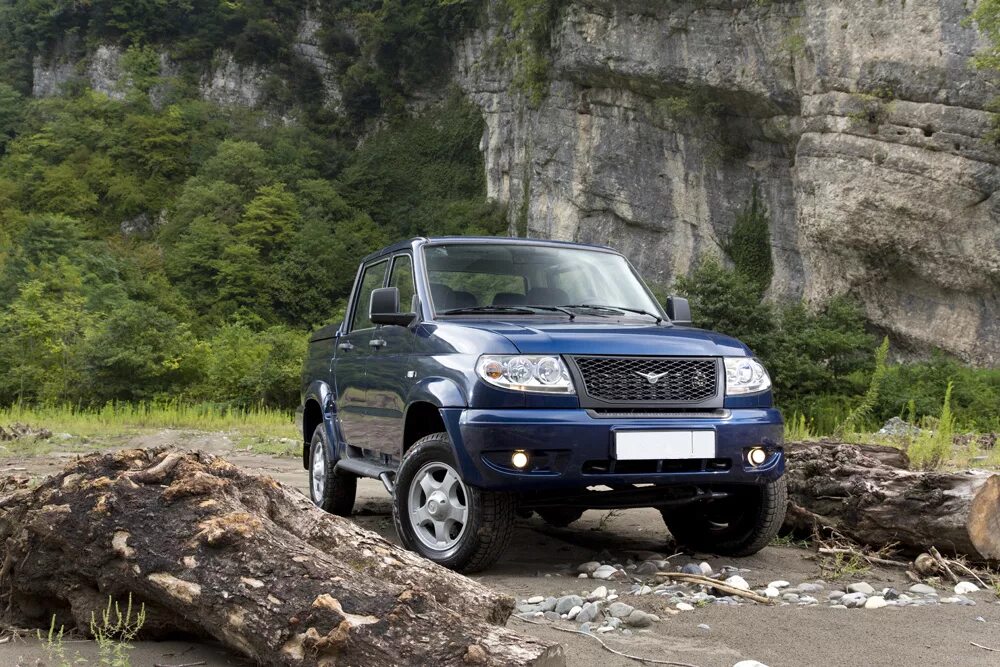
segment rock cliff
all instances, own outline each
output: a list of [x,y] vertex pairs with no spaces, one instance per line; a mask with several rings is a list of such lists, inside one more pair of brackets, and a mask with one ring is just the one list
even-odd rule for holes
[[861,300],[871,321],[916,351],[938,346],[981,365],[1000,364],[1000,152],[983,139],[992,123],[985,109],[998,92],[989,74],[971,69],[969,59],[982,45],[974,28],[963,23],[974,3],[957,0],[782,2],[576,0],[562,12],[551,43],[552,67],[547,96],[534,108],[512,90],[512,72],[495,57],[498,27],[472,35],[459,49],[456,79],[483,111],[488,127],[483,143],[490,195],[510,204],[511,225],[525,224],[527,235],[613,244],[628,253],[646,275],[664,282],[688,271],[705,254],[723,255],[720,247],[756,183],[769,211],[774,272],[772,298],[803,298],[818,306],[835,295],[851,292]]

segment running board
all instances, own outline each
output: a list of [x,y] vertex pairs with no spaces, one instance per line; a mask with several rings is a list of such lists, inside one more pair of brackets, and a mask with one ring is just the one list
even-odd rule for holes
[[382,482],[388,492],[392,495],[394,488],[393,479],[395,475],[395,470],[380,464],[368,460],[353,458],[345,458],[338,461],[335,468],[341,470],[363,477],[378,479]]

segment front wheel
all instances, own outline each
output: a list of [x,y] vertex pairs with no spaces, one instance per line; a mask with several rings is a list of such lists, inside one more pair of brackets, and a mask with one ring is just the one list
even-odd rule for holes
[[341,516],[349,516],[355,504],[357,477],[351,474],[336,470],[334,461],[330,461],[328,444],[324,425],[320,423],[315,430],[310,445],[310,464],[309,469],[310,485],[310,497],[314,504],[328,512]]
[[499,558],[509,542],[514,522],[515,506],[511,495],[481,490],[466,485],[460,477],[448,434],[443,432],[430,435],[418,441],[404,456],[395,479],[393,506],[393,517],[396,530],[404,546],[441,565],[455,570],[469,572],[485,569]]
[[678,544],[700,552],[708,552],[726,556],[742,557],[757,553],[771,542],[777,534],[783,522],[787,505],[787,484],[784,478],[762,484],[734,487],[728,498],[705,504],[661,510],[664,522]]

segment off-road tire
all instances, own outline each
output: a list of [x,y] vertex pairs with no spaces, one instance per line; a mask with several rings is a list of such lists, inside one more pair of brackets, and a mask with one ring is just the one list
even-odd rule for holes
[[465,485],[468,514],[466,526],[457,546],[446,552],[437,552],[424,545],[416,536],[409,517],[409,489],[418,471],[428,462],[442,462],[459,471],[448,433],[440,432],[421,438],[406,452],[395,478],[393,500],[393,519],[396,531],[405,547],[447,568],[463,572],[481,571],[496,562],[506,548],[512,535],[516,508],[514,500],[510,494],[488,491]]
[[[316,427],[311,440],[309,454],[309,469],[310,499],[320,508],[330,513],[340,516],[350,516],[354,506],[356,497],[357,477],[352,474],[337,470],[335,460],[330,460],[329,453],[330,449],[326,441],[327,437],[324,425],[320,424]],[[319,498],[315,492],[313,478],[313,471],[316,464],[316,457],[317,447],[321,448],[323,473],[325,481],[323,492]]]
[[575,508],[565,507],[555,507],[535,510],[545,523],[553,527],[563,528],[568,526],[582,517],[584,510]]
[[787,480],[783,477],[777,480],[758,485],[750,485],[733,489],[734,495],[727,499],[704,505],[661,509],[661,513],[668,529],[680,546],[685,546],[699,552],[713,553],[725,556],[739,557],[753,555],[769,544],[776,536],[783,522],[787,505]]

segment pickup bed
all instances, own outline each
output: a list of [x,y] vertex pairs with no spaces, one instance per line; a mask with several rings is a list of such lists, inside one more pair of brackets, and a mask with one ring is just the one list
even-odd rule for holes
[[748,348],[733,338],[691,327],[688,302],[671,296],[664,310],[625,257],[609,248],[538,240],[466,238],[409,239],[362,259],[344,321],[313,333],[303,371],[301,417],[304,465],[309,471],[311,500],[327,511],[346,516],[352,511],[358,477],[379,478],[392,496],[394,524],[405,546],[442,565],[465,571],[487,568],[503,553],[516,515],[535,513],[552,525],[567,526],[588,509],[651,507],[661,510],[666,528],[679,544],[722,555],[749,555],[766,546],[781,525],[786,504],[782,416],[773,406],[769,374]]

